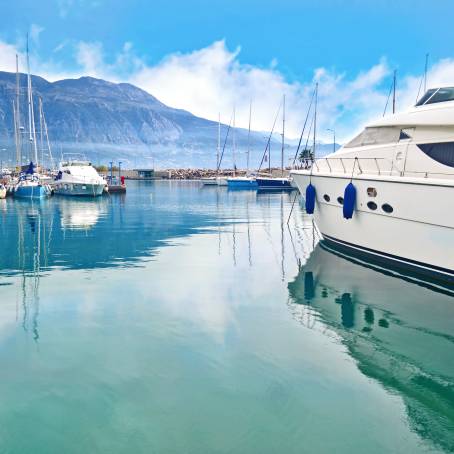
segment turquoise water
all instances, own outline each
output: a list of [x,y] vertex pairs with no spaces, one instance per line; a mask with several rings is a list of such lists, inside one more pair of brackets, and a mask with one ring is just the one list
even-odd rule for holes
[[9,453],[375,453],[427,453],[454,452],[454,297],[321,249],[314,228],[297,205],[287,226],[293,196],[201,187],[196,182],[129,183],[126,196],[114,196],[93,200],[73,200],[55,197],[40,203],[12,200],[0,201],[0,453]]

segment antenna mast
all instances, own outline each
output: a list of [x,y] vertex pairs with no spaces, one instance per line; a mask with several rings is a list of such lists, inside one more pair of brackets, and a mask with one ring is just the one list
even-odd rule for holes
[[429,55],[427,52],[425,60],[424,81],[424,93],[426,92],[427,84],[427,79],[428,65],[428,61]]

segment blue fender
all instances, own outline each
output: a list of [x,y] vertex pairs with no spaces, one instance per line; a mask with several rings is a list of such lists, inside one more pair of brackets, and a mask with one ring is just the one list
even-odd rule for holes
[[356,188],[351,181],[346,187],[344,192],[343,215],[344,219],[351,219],[353,215],[355,209],[356,201]]
[[305,207],[306,211],[309,215],[314,213],[316,196],[316,191],[314,186],[310,183],[309,184],[306,188],[305,203]]

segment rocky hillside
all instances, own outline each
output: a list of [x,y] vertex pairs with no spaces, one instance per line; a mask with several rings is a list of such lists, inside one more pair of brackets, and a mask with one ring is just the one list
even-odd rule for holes
[[[81,152],[94,161],[99,162],[122,159],[131,166],[150,165],[153,158],[161,166],[184,166],[213,167],[216,161],[217,123],[197,117],[186,111],[166,106],[150,94],[130,84],[124,83],[117,84],[90,77],[61,80],[52,83],[38,76],[32,76],[36,121],[38,129],[38,97],[42,98],[46,118],[55,155],[65,152]],[[0,142],[7,150],[7,154],[13,155],[14,128],[12,107],[15,91],[15,73],[0,72]],[[253,150],[252,162],[259,161],[264,145],[263,133],[253,132],[251,141]],[[238,165],[242,166],[247,140],[247,130],[237,129]],[[21,123],[27,130],[26,109],[26,75],[20,74],[21,97]],[[229,166],[232,161],[229,142],[224,165]],[[276,166],[279,162],[277,142],[273,148],[276,154]],[[226,125],[222,125],[221,137],[225,137]],[[287,155],[293,154],[292,147],[288,148]]]

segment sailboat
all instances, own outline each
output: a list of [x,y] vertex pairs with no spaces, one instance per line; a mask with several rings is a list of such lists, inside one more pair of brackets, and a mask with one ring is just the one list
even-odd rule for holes
[[[284,177],[284,159],[285,137],[285,94],[283,100],[282,130],[281,162],[281,177],[272,177],[271,175],[268,177],[257,177],[256,182],[259,190],[292,190],[297,189],[292,186],[290,177]],[[270,157],[268,154],[268,160]]]
[[[257,189],[257,185],[256,178],[249,174],[250,150],[250,141],[251,125],[251,121],[252,103],[250,103],[249,116],[248,138],[247,159],[247,168],[245,176],[234,176],[231,178],[227,178],[227,182],[229,189]],[[234,165],[235,168],[235,162]]]
[[[28,35],[27,38],[27,93],[28,109],[29,139],[30,145],[34,160],[31,160],[25,172],[20,173],[18,182],[13,188],[13,193],[14,197],[32,199],[40,199],[51,195],[52,191],[49,185],[42,181],[41,175],[37,172],[38,162],[38,152],[37,148],[35,124],[34,117],[33,96],[29,61],[28,42]],[[16,146],[21,154],[20,138],[19,137],[20,133],[19,100],[13,105],[15,108],[14,112],[16,136]],[[19,74],[18,65],[18,60],[16,55],[16,73]],[[16,77],[16,83],[19,84],[19,77]],[[17,87],[17,92],[19,91],[19,87]]]

